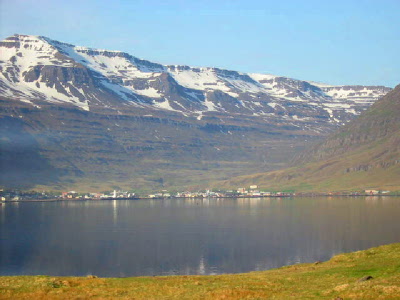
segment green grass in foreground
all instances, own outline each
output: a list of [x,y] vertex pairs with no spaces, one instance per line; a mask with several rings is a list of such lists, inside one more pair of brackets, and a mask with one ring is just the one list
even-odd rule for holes
[[[300,264],[267,271],[213,276],[178,276],[156,277],[109,278],[56,277],[42,276],[20,276],[0,277],[0,299],[102,299],[106,298],[119,299],[291,299],[400,299],[400,243],[372,248],[368,250],[338,255],[326,262],[311,264]],[[358,280],[365,276],[373,276],[370,280],[359,282]]]

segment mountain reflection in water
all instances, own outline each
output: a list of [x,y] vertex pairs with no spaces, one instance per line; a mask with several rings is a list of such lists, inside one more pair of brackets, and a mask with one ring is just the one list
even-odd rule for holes
[[40,274],[49,275],[71,275],[82,276],[90,274],[106,277],[117,277],[147,275],[192,274],[215,274],[263,270],[290,264],[329,259],[333,254],[358,250],[389,243],[400,242],[400,197],[364,197],[350,198],[327,197],[319,198],[182,199],[158,200],[71,201],[44,203],[8,203],[0,207],[0,275]]

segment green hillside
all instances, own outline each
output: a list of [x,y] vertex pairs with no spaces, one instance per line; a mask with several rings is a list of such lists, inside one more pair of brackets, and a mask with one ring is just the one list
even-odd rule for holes
[[296,158],[291,168],[264,173],[236,177],[218,184],[218,186],[231,187],[246,186],[252,184],[257,184],[263,188],[277,190],[314,191],[318,192],[335,191],[353,191],[371,188],[394,191],[400,190],[400,84],[394,90],[378,101],[367,111],[332,135],[323,142],[316,145]]

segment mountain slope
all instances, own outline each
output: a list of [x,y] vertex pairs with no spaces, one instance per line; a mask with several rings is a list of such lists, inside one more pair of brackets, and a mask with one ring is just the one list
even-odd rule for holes
[[373,188],[391,190],[400,190],[400,84],[394,90],[378,101],[367,111],[358,118],[346,125],[328,138],[297,157],[294,162],[296,166],[288,169],[234,178],[224,183],[225,186],[232,186],[258,184],[264,187],[274,189],[291,189],[299,191],[324,191],[355,190]]
[[60,42],[44,37],[17,34],[0,42],[0,116],[2,127],[0,138],[0,161],[3,172],[0,177],[0,185],[8,187],[96,190],[115,188],[138,188],[161,189],[202,184],[252,172],[277,169],[286,166],[288,159],[302,150],[306,144],[320,139],[354,118],[391,89],[379,86],[334,86],[263,74],[249,74],[215,68],[197,68],[186,66],[167,66],[140,59],[123,52],[87,48]]

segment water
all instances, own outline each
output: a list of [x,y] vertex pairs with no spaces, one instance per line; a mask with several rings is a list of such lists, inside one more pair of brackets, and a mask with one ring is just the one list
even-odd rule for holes
[[355,198],[301,198],[243,199],[110,201],[10,203],[0,206],[0,275],[61,275],[82,276],[93,274],[104,277],[118,277],[148,275],[192,274],[212,274],[242,272],[267,269],[295,263],[325,260],[338,253],[353,251],[400,241],[400,197],[359,197]]

